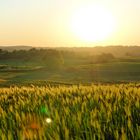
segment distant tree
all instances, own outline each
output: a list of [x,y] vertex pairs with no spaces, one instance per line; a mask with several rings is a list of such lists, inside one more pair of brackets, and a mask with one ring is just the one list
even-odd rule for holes
[[64,64],[64,60],[62,54],[58,51],[56,51],[48,50],[43,57],[42,60],[46,65],[47,67],[48,65],[48,69],[57,70],[61,68],[62,68],[63,64]]
[[97,62],[102,63],[104,63],[112,61],[114,58],[113,54],[109,53],[102,53],[102,54],[97,56]]
[[133,56],[130,52],[126,52],[125,55],[126,56]]
[[110,62],[115,58],[113,54],[109,53],[103,53],[99,55],[96,55],[92,56],[94,55],[90,56],[90,63],[105,63]]
[[48,67],[48,69],[58,69],[62,68],[62,67],[64,63],[63,55],[62,55],[60,51],[52,49],[39,49],[33,48],[29,50],[15,50],[11,52],[9,52],[4,50],[0,50],[0,58],[1,60],[6,59],[13,60],[26,61],[38,63],[42,63]]

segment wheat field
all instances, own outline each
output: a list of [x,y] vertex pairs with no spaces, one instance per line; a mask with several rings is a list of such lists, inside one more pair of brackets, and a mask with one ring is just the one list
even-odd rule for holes
[[24,87],[26,86],[18,87],[0,88],[0,140],[66,140],[121,140],[139,140],[140,138],[140,84],[129,83],[129,84],[96,85],[93,84],[88,86],[81,85],[65,86],[44,86],[40,87],[36,86],[32,86]]

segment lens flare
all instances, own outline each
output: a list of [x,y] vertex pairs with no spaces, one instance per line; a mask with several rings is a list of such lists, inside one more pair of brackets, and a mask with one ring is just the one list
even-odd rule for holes
[[44,115],[50,115],[50,113],[47,107],[45,106],[41,106],[40,109],[41,114]]
[[46,122],[49,123],[53,122],[52,121],[51,118],[46,118]]

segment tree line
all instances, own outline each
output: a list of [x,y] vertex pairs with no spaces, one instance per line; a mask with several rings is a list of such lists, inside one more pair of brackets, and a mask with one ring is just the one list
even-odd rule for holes
[[86,60],[86,63],[104,63],[112,61],[115,57],[110,53],[103,53],[96,55],[88,55],[90,54],[85,52],[85,54],[76,52],[63,50],[47,49],[39,49],[33,48],[29,50],[17,50],[9,51],[0,49],[0,58],[1,62],[3,60],[15,61],[16,60],[23,62],[23,61],[28,62],[32,62],[39,63],[45,65],[49,68],[59,68],[63,67],[64,63],[68,61],[76,62],[74,61],[77,60]]
[[63,65],[63,58],[60,52],[61,51],[59,51],[52,49],[37,49],[33,48],[29,50],[15,50],[11,52],[4,50],[0,49],[0,60],[9,60],[11,61],[18,60],[22,62],[24,61],[40,63],[45,65],[49,68],[59,67]]

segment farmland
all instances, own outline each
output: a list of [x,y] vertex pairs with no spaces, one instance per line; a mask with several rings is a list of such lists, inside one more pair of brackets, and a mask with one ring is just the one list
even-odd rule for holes
[[[27,85],[34,84],[38,85],[38,83],[44,84],[49,83],[77,84],[81,83],[86,84],[97,83],[101,82],[102,83],[109,83],[136,82],[140,82],[140,62],[139,51],[139,47],[136,49],[132,47],[132,49],[120,47],[112,51],[108,49],[114,49],[112,48],[106,47],[95,50],[97,49],[91,48],[78,48],[74,50],[71,48],[70,50],[56,49],[40,49],[20,50],[16,50],[12,52],[1,50],[0,55],[0,87],[14,85]],[[125,51],[120,51],[123,50]]]
[[84,85],[62,86],[44,86],[40,87],[36,86],[30,86],[26,87],[24,86],[20,87],[0,88],[0,139],[4,140],[6,139],[11,140],[20,139],[18,140],[30,139],[45,140],[43,139],[52,140],[72,140],[76,139],[80,140],[109,139],[121,139],[123,140],[128,139],[132,140],[133,139],[137,140],[140,139],[140,85],[138,84],[129,83],[129,84],[96,85],[82,86]]
[[46,66],[38,65],[35,66],[31,64],[29,66],[22,64],[24,66],[20,66],[16,64],[12,64],[12,67],[18,67],[15,69],[5,69],[4,71],[0,71],[0,77],[1,81],[0,82],[0,86],[21,85],[42,83],[56,83],[54,82],[61,83],[65,83],[74,84],[83,83],[83,84],[99,82],[105,83],[128,82],[139,82],[140,80],[140,64],[139,62],[135,63],[129,62],[110,62],[112,63],[96,64],[84,64],[68,65],[61,69],[62,70],[57,70],[57,69],[52,71],[48,70]]
[[108,48],[105,48],[105,52],[95,52],[96,48],[92,53],[92,48],[83,50],[81,48],[74,51],[69,50],[37,49],[33,48],[29,50],[20,50],[8,51],[0,50],[0,139],[3,140],[7,139],[10,140],[101,140],[123,140],[127,139],[134,140],[132,139],[139,140],[140,138],[140,78],[140,60],[139,51],[134,50],[126,51],[108,51],[107,53]]

